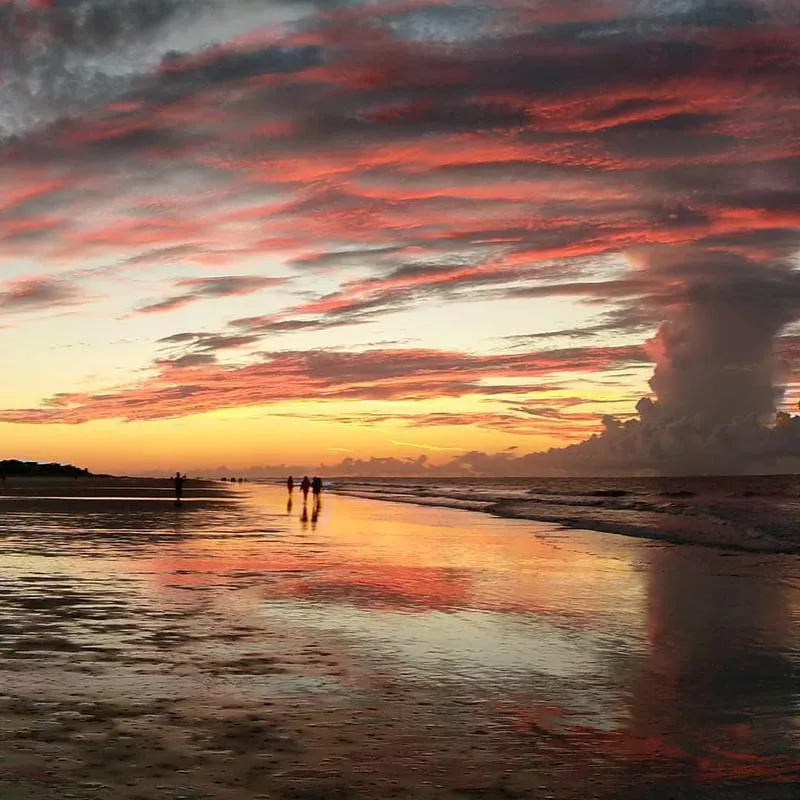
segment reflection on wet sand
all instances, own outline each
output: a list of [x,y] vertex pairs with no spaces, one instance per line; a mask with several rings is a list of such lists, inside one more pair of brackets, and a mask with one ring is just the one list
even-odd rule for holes
[[[0,720],[13,734],[0,741],[0,757],[10,757],[29,797],[44,800],[96,781],[123,799],[165,787],[158,796],[246,798],[255,795],[380,797],[639,797],[644,784],[651,796],[727,797],[732,785],[757,797],[788,797],[797,769],[796,718],[800,575],[797,559],[723,554],[441,509],[388,504],[333,496],[292,513],[283,489],[253,486],[177,509],[128,496],[125,505],[88,497],[80,509],[11,501],[0,523],[0,632],[0,681],[14,689],[0,698]],[[47,784],[25,776],[54,751],[59,755]],[[13,781],[0,771],[0,791]]]
[[696,551],[686,548],[659,548],[651,550],[648,592],[648,658],[635,689],[632,727],[641,735],[658,737],[682,761],[683,770],[704,779],[769,778],[784,780],[791,775],[800,780],[797,761],[790,756],[800,745],[790,702],[800,697],[800,640],[796,620],[791,618],[791,581],[797,570],[792,560],[735,555],[717,551]]

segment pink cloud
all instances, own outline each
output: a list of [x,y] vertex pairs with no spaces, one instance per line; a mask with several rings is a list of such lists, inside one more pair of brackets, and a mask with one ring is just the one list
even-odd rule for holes
[[462,353],[421,350],[374,350],[361,353],[331,352],[286,352],[269,354],[263,362],[235,368],[204,362],[160,361],[156,375],[140,383],[100,394],[64,393],[49,399],[42,408],[0,412],[0,421],[36,423],[78,423],[101,419],[149,420],[181,416],[221,408],[266,404],[313,397],[317,400],[362,399],[408,400],[476,395],[526,395],[535,390],[534,378],[545,384],[555,376],[564,373],[597,372],[642,360],[643,355],[639,347],[590,348],[495,356],[470,356]]

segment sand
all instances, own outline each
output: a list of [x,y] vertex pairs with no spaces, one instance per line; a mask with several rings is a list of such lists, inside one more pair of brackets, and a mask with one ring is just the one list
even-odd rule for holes
[[[427,797],[525,797],[507,784],[503,771],[517,758],[520,781],[528,768],[525,747],[512,757],[507,737],[494,735],[475,707],[429,688],[410,698],[391,674],[362,674],[357,677],[358,693],[346,700],[338,692],[335,700],[316,688],[337,683],[354,668],[337,644],[243,624],[235,626],[192,598],[183,609],[137,609],[124,592],[108,592],[109,582],[91,587],[60,570],[22,575],[0,588],[0,686],[0,796],[5,800],[63,800],[67,798],[213,798],[220,800],[263,798]],[[8,480],[0,509],[45,517],[90,515],[119,521],[173,512],[170,481],[114,479],[44,480]],[[180,515],[185,525],[201,510],[225,510],[235,501],[236,488],[190,480]],[[138,531],[137,543],[158,544],[159,531]],[[190,595],[194,592],[186,571],[173,579]],[[125,543],[125,526],[119,524],[113,540]],[[265,700],[264,681],[275,688]]]
[[[567,666],[526,674],[527,659],[547,665],[567,623],[573,638],[583,636],[586,620],[638,605],[601,588],[612,580],[591,577],[589,557],[617,582],[629,573],[621,565],[640,544],[622,539],[607,552],[569,554],[560,538],[531,539],[526,524],[457,512],[402,508],[394,521],[390,504],[326,497],[317,529],[299,520],[297,505],[287,516],[280,493],[245,505],[249,489],[190,481],[184,507],[174,509],[168,481],[87,481],[20,483],[16,498],[4,498],[0,564],[0,798],[6,800],[83,800],[91,798],[216,800],[378,798],[502,798],[673,797],[705,780],[703,797],[789,798],[799,765],[784,754],[727,758],[706,754],[704,765],[685,751],[659,744],[659,780],[649,795],[639,794],[633,773],[649,771],[655,739],[617,723],[587,724],[585,714],[531,700],[531,690],[585,699],[595,693],[591,666],[579,692]],[[510,636],[523,621],[558,613],[566,622],[521,639],[529,649],[505,669],[491,664],[491,646],[471,648],[471,635]],[[419,667],[416,649],[403,658],[371,651],[370,641],[354,634],[363,625],[428,649]],[[586,579],[592,584],[591,613],[553,599],[568,584],[577,598]],[[435,543],[431,539],[442,524],[461,534]],[[568,572],[554,581],[542,572],[548,563]],[[442,662],[448,646],[462,655]],[[520,637],[504,639],[513,654]],[[658,713],[674,714],[674,698]],[[540,559],[523,571],[523,557]],[[498,577],[486,584],[492,564]]]
[[[173,498],[173,485],[171,479],[102,476],[94,477],[64,478],[19,477],[9,476],[0,487],[0,496],[41,498],[46,497],[127,497],[138,498],[149,495]],[[185,484],[186,496],[201,497],[230,498],[229,485],[223,482],[188,478]]]

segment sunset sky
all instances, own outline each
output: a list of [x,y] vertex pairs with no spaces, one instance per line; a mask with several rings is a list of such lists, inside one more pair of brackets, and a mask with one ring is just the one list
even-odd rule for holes
[[[111,472],[243,470],[255,465],[313,465],[379,458],[387,471],[405,460],[471,465],[574,444],[603,429],[602,417],[634,418],[641,397],[657,397],[662,413],[769,417],[774,408],[796,409],[800,345],[800,8],[794,0],[496,0],[492,2],[221,0],[0,0],[0,347],[4,369],[0,399],[0,457],[63,461]],[[739,368],[762,383],[727,385],[727,375]],[[728,400],[703,405],[718,388]]]

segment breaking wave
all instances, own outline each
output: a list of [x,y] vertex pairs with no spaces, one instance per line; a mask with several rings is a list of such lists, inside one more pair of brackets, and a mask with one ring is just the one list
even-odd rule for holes
[[337,493],[364,498],[484,512],[506,517],[551,522],[575,529],[586,529],[681,543],[750,551],[800,553],[798,480],[792,476],[753,477],[572,479],[336,479],[329,482],[329,488]]

